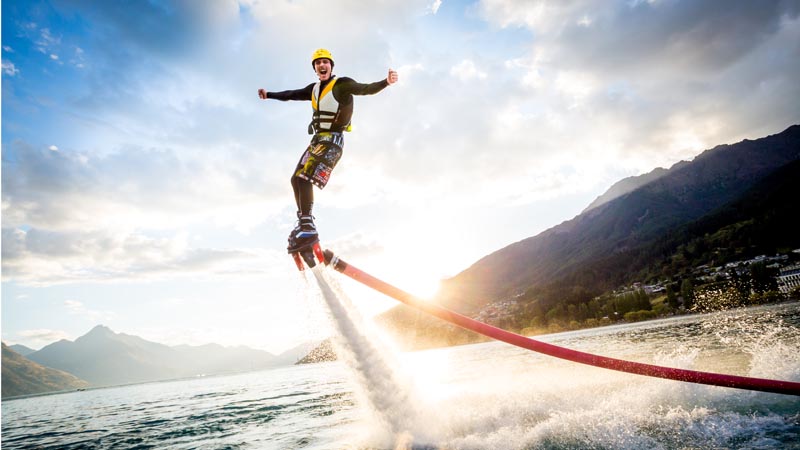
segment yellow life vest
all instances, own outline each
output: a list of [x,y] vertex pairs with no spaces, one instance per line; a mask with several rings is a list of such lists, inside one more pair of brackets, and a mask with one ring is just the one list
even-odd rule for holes
[[312,121],[309,129],[318,132],[328,131],[334,128],[340,128],[350,132],[350,123],[342,124],[336,122],[340,114],[340,104],[336,99],[332,92],[337,80],[338,79],[332,78],[320,93],[321,81],[317,82],[313,88],[311,101],[313,110]]

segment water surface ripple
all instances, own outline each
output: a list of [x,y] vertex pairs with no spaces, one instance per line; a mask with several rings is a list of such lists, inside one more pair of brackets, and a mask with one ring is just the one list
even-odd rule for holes
[[[404,439],[408,448],[451,449],[653,449],[698,448],[800,449],[800,398],[648,378],[579,365],[496,342],[396,355],[399,372],[419,404],[411,409],[425,429],[409,429]],[[395,436],[388,436],[374,420],[376,416],[341,362],[289,367],[235,375],[118,387],[10,400],[2,403],[2,449],[261,449],[394,448]],[[800,381],[800,304],[794,303],[549,335],[538,339],[579,350],[649,363],[750,376]]]

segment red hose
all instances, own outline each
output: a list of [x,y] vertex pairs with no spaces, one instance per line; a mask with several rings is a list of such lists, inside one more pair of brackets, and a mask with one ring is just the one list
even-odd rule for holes
[[606,357],[569,349],[542,342],[486,324],[437,305],[421,300],[406,292],[370,275],[334,256],[332,252],[326,250],[326,264],[332,264],[334,269],[371,288],[410,306],[466,329],[500,341],[558,358],[589,365],[628,373],[695,383],[767,392],[800,396],[800,383],[796,382],[739,376],[665,367]]

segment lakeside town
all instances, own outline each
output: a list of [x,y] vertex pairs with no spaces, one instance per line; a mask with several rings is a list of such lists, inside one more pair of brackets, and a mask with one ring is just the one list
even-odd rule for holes
[[695,267],[685,276],[672,280],[663,280],[653,283],[635,282],[584,301],[553,305],[545,309],[528,293],[521,293],[511,298],[487,304],[473,316],[478,320],[518,331],[524,334],[538,334],[608,325],[622,321],[631,322],[681,314],[706,312],[737,307],[800,299],[800,248],[787,253],[772,255],[760,255],[753,258],[733,261],[720,265],[703,264]]

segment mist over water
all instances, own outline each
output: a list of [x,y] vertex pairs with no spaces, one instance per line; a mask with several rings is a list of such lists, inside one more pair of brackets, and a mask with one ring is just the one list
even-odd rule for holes
[[[229,376],[95,390],[3,402],[3,448],[79,448],[384,449],[407,448],[456,449],[547,449],[800,448],[800,398],[644,377],[571,363],[496,342],[411,353],[398,353],[369,320],[360,316],[329,271],[308,272],[309,306],[322,311],[322,319],[335,335],[340,361]],[[599,328],[537,337],[542,341],[602,355],[683,368],[800,381],[800,304],[795,303]]]

